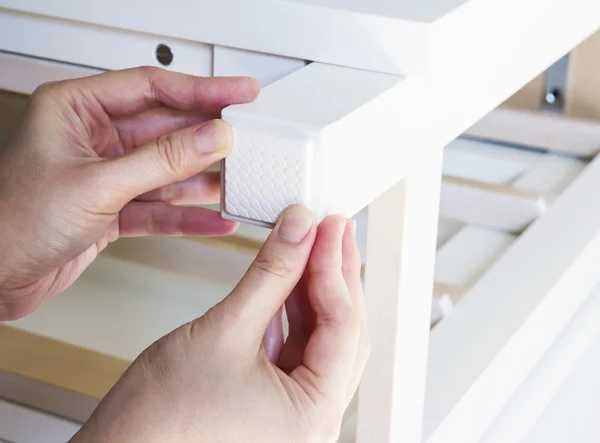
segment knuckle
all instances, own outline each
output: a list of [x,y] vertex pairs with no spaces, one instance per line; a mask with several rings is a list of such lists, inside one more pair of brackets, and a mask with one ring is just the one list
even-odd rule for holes
[[322,321],[330,325],[340,326],[357,333],[361,330],[356,315],[355,310],[350,302],[341,294],[337,294],[333,293],[333,290],[322,291],[324,292],[315,301],[316,307],[318,311],[323,313]]
[[279,257],[272,257],[268,259],[263,258],[259,256],[254,260],[251,266],[252,270],[258,273],[264,274],[268,276],[273,276],[279,278],[284,278],[288,276],[293,272],[290,266],[286,261]]
[[33,92],[30,97],[30,102],[35,106],[46,106],[50,105],[58,100],[59,96],[64,93],[64,82],[58,82],[47,82],[37,86]]
[[137,68],[136,68],[140,73],[142,75],[146,77],[150,77],[154,75],[158,72],[162,70],[161,68],[150,65],[144,65]]
[[186,157],[185,150],[181,138],[173,134],[166,134],[161,136],[157,139],[156,146],[158,153],[159,160],[161,164],[171,176],[180,181],[184,179],[188,161]]
[[37,86],[31,95],[32,99],[37,100],[43,99],[50,95],[57,87],[57,82],[47,82],[41,84]]

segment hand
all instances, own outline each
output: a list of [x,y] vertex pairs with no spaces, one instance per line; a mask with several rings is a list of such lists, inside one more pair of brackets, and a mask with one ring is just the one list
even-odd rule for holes
[[254,100],[258,92],[258,82],[244,78],[198,78],[153,68],[137,68],[80,79],[43,85],[35,91],[24,113],[21,124],[4,152],[0,151],[0,320],[15,319],[30,313],[43,301],[70,286],[106,245],[120,237],[148,235],[227,235],[237,228],[237,223],[222,220],[217,213],[201,208],[180,205],[217,203],[219,196],[218,175],[201,171],[228,155],[232,146],[231,130],[219,117],[223,106]]
[[[331,216],[322,222],[317,230],[310,214],[304,207],[294,206],[285,212],[247,273],[231,294],[202,317],[181,327],[150,346],[132,365],[99,406],[90,419],[73,439],[72,443],[120,442],[139,443],[334,443],[339,435],[342,417],[357,388],[369,351],[360,273],[361,262],[356,244],[354,222]],[[289,335],[284,345],[281,312],[284,301],[289,323]]]

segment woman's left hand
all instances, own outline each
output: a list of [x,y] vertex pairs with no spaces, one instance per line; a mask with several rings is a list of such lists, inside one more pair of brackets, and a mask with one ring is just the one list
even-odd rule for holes
[[217,203],[219,196],[219,183],[217,174],[201,172],[227,155],[232,147],[231,128],[219,118],[221,109],[231,104],[253,101],[260,88],[255,80],[246,78],[199,78],[158,69],[145,67],[43,85],[33,93],[19,127],[5,150],[0,152],[0,320],[16,319],[30,313],[44,300],[55,295],[71,285],[107,244],[122,236],[161,235],[226,235],[237,229],[237,223],[222,220],[217,213],[203,208],[180,205]]

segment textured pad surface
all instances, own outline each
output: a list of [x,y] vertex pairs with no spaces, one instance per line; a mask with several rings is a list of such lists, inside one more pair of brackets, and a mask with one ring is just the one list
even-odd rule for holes
[[234,149],[225,161],[225,215],[270,224],[276,222],[281,212],[292,204],[302,204],[310,207],[309,186],[311,181],[309,177],[312,142],[307,138],[293,138],[235,128],[234,133]]

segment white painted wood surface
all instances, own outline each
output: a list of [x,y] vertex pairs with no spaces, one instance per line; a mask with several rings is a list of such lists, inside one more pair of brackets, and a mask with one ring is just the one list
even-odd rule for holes
[[477,283],[448,318],[443,321],[432,331],[430,351],[425,419],[425,437],[429,443],[456,441],[464,443],[477,442],[528,374],[536,365],[600,280],[597,264],[600,260],[600,206],[592,203],[600,192],[600,159],[596,159],[586,169],[555,202],[545,215],[534,223]]
[[199,244],[190,240],[153,238],[155,239],[126,239],[112,246],[108,252],[98,259],[70,289],[49,301],[29,316],[7,324],[14,327],[113,356],[132,361],[148,346],[157,339],[185,323],[203,314],[230,292],[249,266],[253,257]]
[[[213,49],[211,45],[184,40],[149,34],[144,31],[139,33],[68,21],[44,18],[37,16],[4,10],[0,3],[0,50],[106,70],[121,69],[148,65],[201,76],[211,76],[213,68]],[[164,66],[159,63],[155,55],[158,44],[167,44],[173,53],[173,59],[170,65]],[[85,9],[92,3],[86,2]]]
[[500,145],[496,143],[462,138],[459,138],[450,142],[445,149],[444,158],[444,175],[491,183],[504,184],[510,183],[538,163],[543,157],[543,153]]
[[4,53],[0,52],[0,89],[25,94],[29,94],[33,92],[37,86],[46,82],[63,80],[88,76],[102,72],[101,70],[76,66],[48,61],[36,58]]
[[[504,63],[498,48],[505,48],[516,54],[530,52],[529,58],[543,57],[546,49],[564,54],[570,36],[581,40],[592,31],[589,25],[598,26],[598,3],[593,0],[556,0],[550,3],[544,0],[456,0],[390,1],[290,0],[277,2],[265,0],[224,0],[220,2],[175,0],[165,3],[158,0],[106,0],[101,3],[86,2],[85,6],[76,0],[1,0],[0,7],[148,33],[334,64],[397,74],[425,76],[436,75],[437,70],[460,66],[464,60],[475,59],[484,66],[492,63],[498,68]],[[510,69],[518,72],[522,67],[514,59]],[[511,33],[506,33],[505,23],[511,23]],[[529,51],[528,43],[534,44],[538,51]]]
[[[564,191],[568,186],[587,166],[587,162],[579,159],[551,154],[544,154],[543,159],[533,167],[513,181],[512,184],[515,188],[544,193],[549,193],[557,195]],[[598,139],[600,144],[600,136]]]
[[[582,306],[556,342],[526,379],[479,443],[528,443],[534,440],[541,443],[592,442],[598,441],[598,410],[597,405],[600,388],[599,368],[600,356],[600,288],[596,288]],[[574,384],[580,391],[573,391]],[[573,397],[573,393],[582,398]]]
[[465,226],[439,249],[436,257],[435,282],[451,286],[470,288],[512,245],[517,237],[508,233],[493,230],[474,226]]
[[369,216],[365,291],[372,342],[372,353],[359,389],[356,443],[421,443],[422,422],[431,310],[431,296],[434,274],[437,222],[442,164],[442,149],[432,149],[409,172],[404,180],[369,206]]
[[[600,380],[598,376],[600,372],[600,336],[596,336],[596,339],[576,368],[565,381],[547,408],[526,437],[521,443],[562,443],[566,442],[589,443],[597,443],[600,432],[600,422],[598,418],[598,399],[600,395]],[[579,345],[579,340],[583,339],[587,341],[588,337],[578,337],[574,345]]]
[[508,186],[500,186],[461,179],[444,178],[441,191],[441,197],[440,216],[465,223],[513,232],[520,232],[546,211],[551,197],[537,192],[520,191]]
[[247,51],[233,48],[219,46],[215,46],[213,54],[214,59],[213,64],[214,64],[213,75],[218,76],[249,76],[258,80],[263,88],[264,87],[297,70],[305,66],[306,62],[302,60],[261,53]]
[[[435,148],[444,146],[515,92],[530,79],[596,29],[600,23],[600,4],[579,0],[562,10],[555,2],[551,7],[536,0],[527,2],[528,7],[537,6],[535,23],[524,14],[522,1],[511,0],[497,5],[505,14],[513,6],[521,9],[509,19],[513,32],[506,34],[502,25],[502,38],[478,35],[477,40],[463,30],[451,34],[447,43],[460,48],[478,44],[478,57],[452,56],[450,51],[439,54],[431,64],[432,72],[425,78],[403,78],[337,66],[313,63],[265,88],[255,103],[228,107],[223,116],[236,130],[236,148],[227,161],[227,168],[247,169],[249,175],[245,182],[235,183],[236,173],[225,179],[225,215],[230,218],[259,223],[272,223],[284,206],[299,202],[310,207],[319,219],[332,213],[351,216],[403,177],[407,167],[424,147]],[[252,174],[261,170],[263,158],[297,166],[290,180],[282,182],[270,180],[248,193],[249,184],[260,184]],[[492,1],[483,2],[471,1],[464,7],[477,9],[478,30],[488,32],[483,25],[492,13],[499,14]],[[358,186],[355,178],[358,170],[369,170],[368,186]],[[546,28],[546,24],[556,20],[577,25]],[[512,46],[506,38],[518,38]],[[500,16],[494,15],[494,23],[500,23]],[[456,112],[456,103],[461,103],[461,112]],[[284,155],[276,146],[286,146]],[[240,166],[241,162],[257,167]],[[318,186],[318,196],[313,190]],[[532,30],[539,23],[540,29]],[[523,34],[517,32],[523,26]]]
[[575,119],[552,114],[548,114],[499,108],[485,116],[465,132],[470,136],[499,141],[513,144],[585,157],[593,157],[600,151],[600,125],[596,122]]

